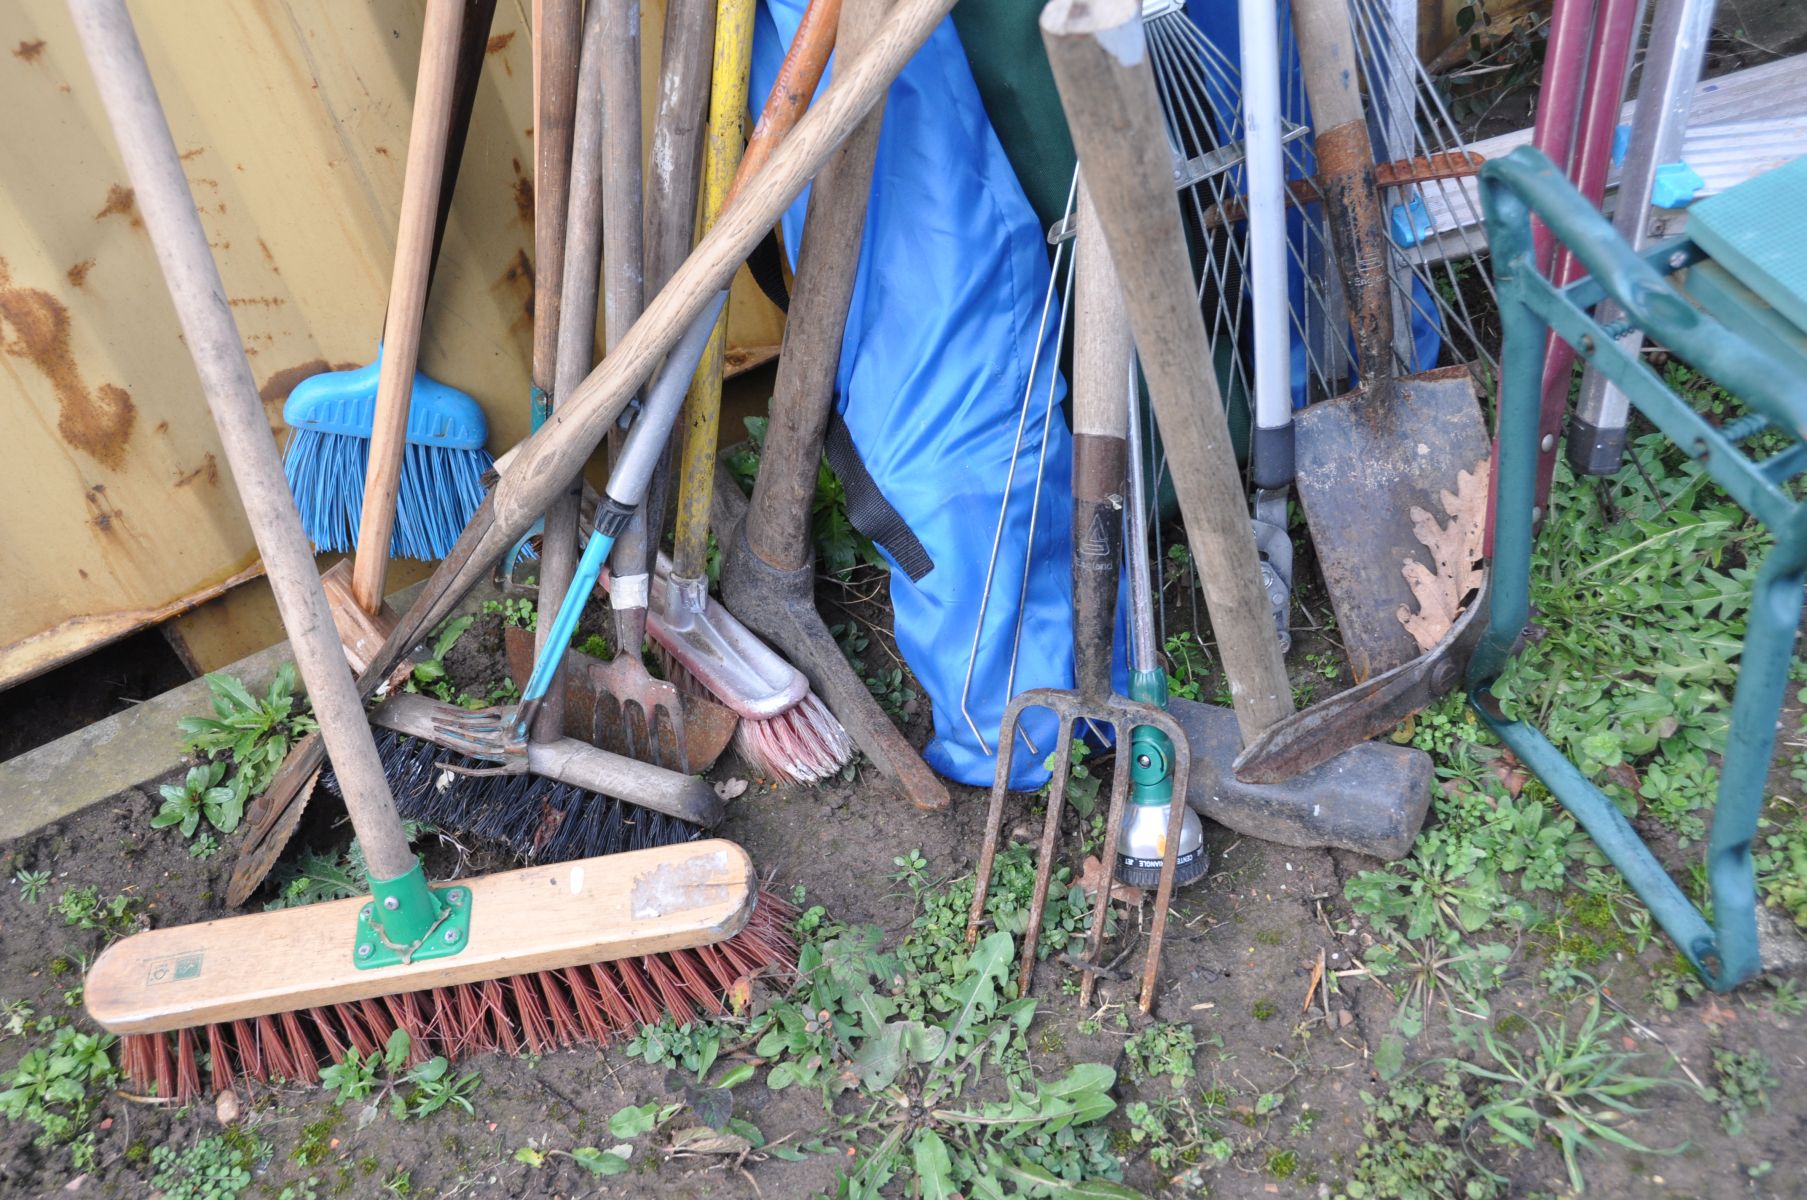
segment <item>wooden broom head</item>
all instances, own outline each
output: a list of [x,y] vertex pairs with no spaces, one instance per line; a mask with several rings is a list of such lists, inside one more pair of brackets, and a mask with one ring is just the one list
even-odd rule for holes
[[148,1033],[266,1017],[281,1013],[640,956],[662,954],[725,941],[745,927],[755,907],[756,885],[749,856],[734,842],[712,839],[597,858],[541,865],[451,883],[467,891],[471,915],[468,942],[459,954],[363,970],[354,965],[354,940],[364,897],[148,931],[116,943],[96,961],[86,981],[85,1004],[94,1021],[116,1033]]

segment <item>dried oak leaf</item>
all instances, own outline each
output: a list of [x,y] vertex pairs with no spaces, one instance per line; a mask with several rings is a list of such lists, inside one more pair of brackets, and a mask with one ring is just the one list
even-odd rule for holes
[[1428,549],[1436,567],[1435,573],[1413,559],[1401,568],[1420,610],[1414,614],[1405,604],[1396,609],[1398,618],[1423,651],[1429,651],[1441,641],[1460,614],[1466,600],[1481,584],[1489,463],[1483,459],[1474,470],[1457,472],[1457,492],[1441,492],[1441,503],[1451,519],[1445,525],[1416,505],[1410,511],[1415,536]]
[[1079,882],[1086,895],[1094,900],[1107,875],[1110,879],[1111,900],[1133,906],[1140,906],[1145,898],[1143,889],[1117,881],[1112,873],[1107,873],[1098,856],[1087,856],[1083,862]]

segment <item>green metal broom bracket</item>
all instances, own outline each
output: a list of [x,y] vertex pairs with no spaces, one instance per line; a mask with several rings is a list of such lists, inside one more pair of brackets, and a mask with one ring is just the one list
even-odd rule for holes
[[[1133,729],[1131,737],[1131,802],[1145,806],[1163,806],[1171,801],[1173,794],[1173,749],[1168,735],[1156,726],[1140,725]],[[1166,673],[1160,669],[1131,671],[1129,699],[1166,709],[1168,697]]]
[[429,885],[419,860],[403,875],[387,880],[372,880],[372,900],[359,910],[353,962],[358,969],[373,969],[456,955],[469,944],[472,898],[470,887],[458,885],[435,888]]

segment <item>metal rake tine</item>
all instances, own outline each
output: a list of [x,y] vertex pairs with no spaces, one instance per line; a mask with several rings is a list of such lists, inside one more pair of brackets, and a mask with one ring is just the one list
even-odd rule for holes
[[[1115,881],[1114,869],[1132,771],[1128,753],[1133,727],[1124,713],[1114,705],[1109,721],[1116,745],[1123,748],[1113,769],[1112,791],[1106,818],[1105,841],[1100,853],[1102,879],[1085,943],[1084,962],[1089,968],[1098,965],[1107,917]],[[1096,980],[1095,971],[1089,969],[1081,971],[1080,1002],[1082,1007],[1090,1004]],[[1183,793],[1177,793],[1169,808],[1176,811],[1183,807]],[[1170,843],[1177,848],[1177,837]]]
[[1051,708],[1059,719],[1059,735],[1054,752],[1057,766],[1052,773],[1032,895],[1019,972],[1019,995],[1027,995],[1030,991],[1046,901],[1050,887],[1069,775],[1062,765],[1070,762],[1074,728],[1079,714],[1070,711],[1070,698],[1061,694],[1052,704],[1044,698],[1042,705]]

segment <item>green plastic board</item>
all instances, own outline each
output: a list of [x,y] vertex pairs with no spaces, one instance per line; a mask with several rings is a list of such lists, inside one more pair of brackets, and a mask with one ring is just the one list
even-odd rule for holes
[[1689,209],[1688,234],[1734,277],[1799,327],[1807,328],[1807,239],[1800,236],[1801,217],[1807,212],[1807,157],[1802,157],[1700,202]]

